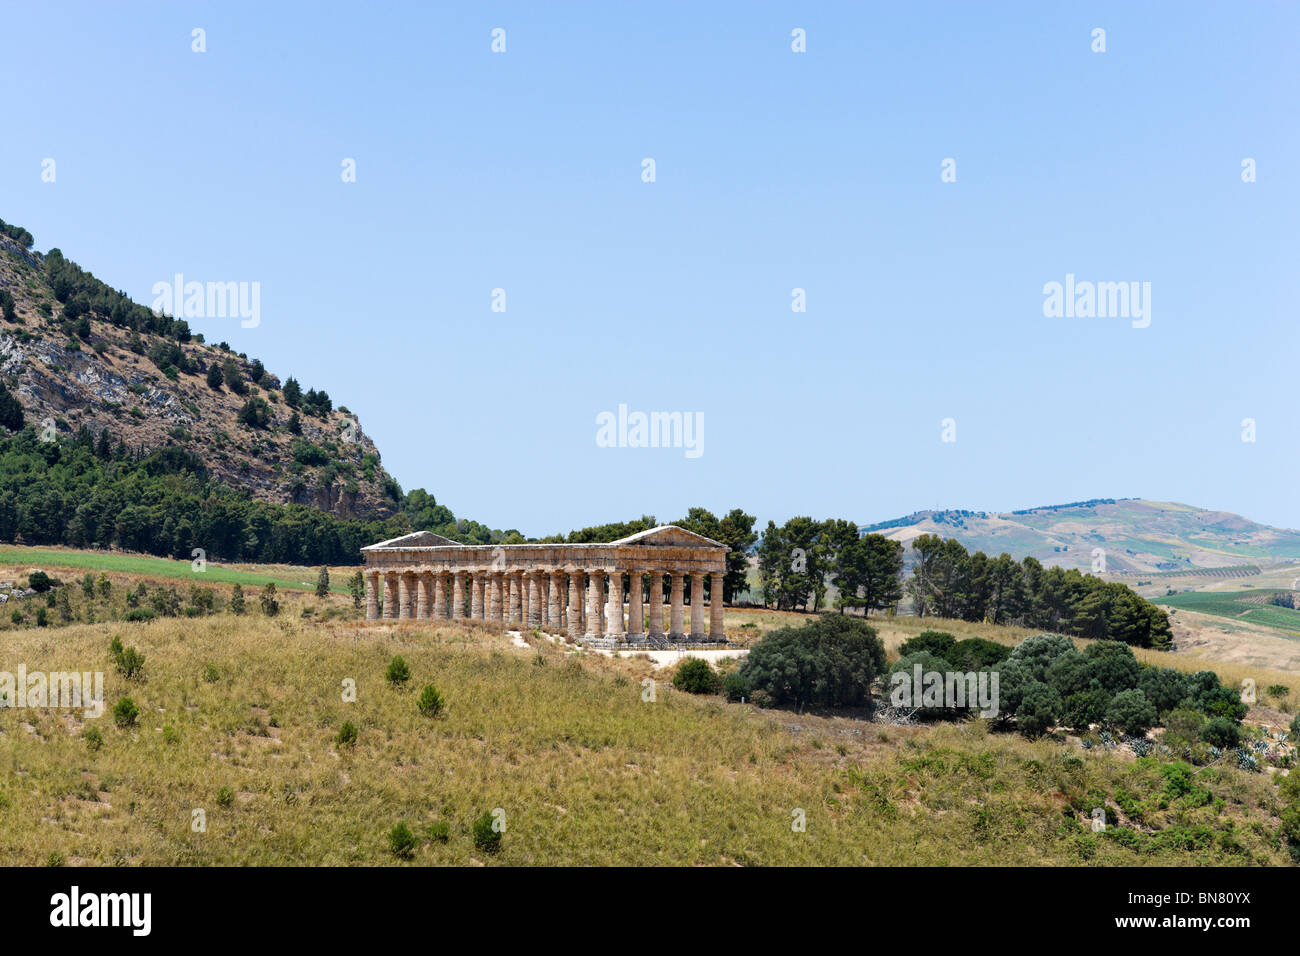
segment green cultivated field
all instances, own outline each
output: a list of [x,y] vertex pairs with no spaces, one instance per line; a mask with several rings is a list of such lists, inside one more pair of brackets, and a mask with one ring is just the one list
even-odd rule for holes
[[[183,580],[193,583],[214,583],[261,587],[273,582],[280,589],[315,590],[315,569],[303,568],[273,567],[266,573],[247,571],[208,562],[204,572],[196,574],[190,562],[132,554],[105,552],[42,549],[13,546],[0,547],[0,567],[7,566],[13,569],[12,574],[20,584],[24,581],[29,568],[66,568],[123,573],[152,578]],[[345,579],[341,576],[334,580],[335,574],[332,568],[332,592],[346,593]]]
[[1276,592],[1266,589],[1251,589],[1237,592],[1196,592],[1153,598],[1155,604],[1276,628],[1300,635],[1300,611],[1261,602]]

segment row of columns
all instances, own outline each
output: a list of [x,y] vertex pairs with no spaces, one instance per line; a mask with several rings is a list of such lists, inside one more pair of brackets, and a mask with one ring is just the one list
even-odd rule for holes
[[[724,640],[721,572],[712,572],[711,596],[706,609],[704,572],[691,574],[690,631],[685,631],[685,573],[650,571],[615,572],[609,575],[608,616],[605,589],[607,571],[458,571],[454,572],[366,571],[366,619],[380,618],[380,589],[384,619],[463,619],[468,596],[469,618],[510,622],[565,633],[574,638],[642,639],[647,632],[653,638]],[[668,631],[664,633],[662,579],[670,577]],[[628,574],[630,586],[626,598],[626,633],[624,629],[624,576]],[[648,593],[644,585],[647,574],[652,582]],[[653,583],[659,581],[657,600]]]

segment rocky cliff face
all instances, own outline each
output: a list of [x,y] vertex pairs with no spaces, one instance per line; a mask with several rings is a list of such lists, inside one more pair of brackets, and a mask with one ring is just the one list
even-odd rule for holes
[[[305,404],[292,409],[281,382],[252,359],[203,342],[199,336],[179,342],[118,325],[91,311],[72,320],[49,282],[44,257],[0,233],[0,291],[13,297],[13,319],[0,321],[0,377],[23,406],[27,422],[48,435],[70,435],[86,427],[96,438],[106,429],[114,446],[120,441],[133,448],[181,447],[199,458],[216,479],[250,491],[257,500],[308,505],[344,518],[377,518],[391,515],[396,506],[388,491],[394,484],[381,465],[377,448],[344,406],[310,414]],[[244,381],[241,395],[226,383],[210,386],[206,374],[214,364],[224,369],[235,367]],[[255,425],[240,422],[240,409],[260,399],[266,412]],[[162,348],[172,349],[173,362],[157,358]]]

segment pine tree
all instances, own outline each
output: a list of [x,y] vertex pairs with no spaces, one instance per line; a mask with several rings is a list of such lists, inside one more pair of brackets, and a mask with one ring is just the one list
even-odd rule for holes
[[19,402],[0,381],[0,425],[14,432],[21,431],[24,426],[24,418],[22,406]]
[[230,610],[237,615],[242,615],[245,611],[245,602],[243,590],[240,584],[236,583],[232,589],[230,604]]
[[327,566],[322,566],[319,571],[315,591],[315,596],[319,599],[323,599],[329,596],[330,586],[329,572]]

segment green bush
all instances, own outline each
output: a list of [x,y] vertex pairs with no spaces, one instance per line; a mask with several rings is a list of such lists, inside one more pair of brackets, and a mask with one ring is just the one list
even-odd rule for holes
[[350,747],[355,746],[358,736],[357,728],[350,722],[344,722],[335,738],[335,742],[338,747]]
[[430,718],[437,718],[443,713],[445,705],[444,699],[434,685],[426,685],[423,689],[417,703],[418,708],[421,714]]
[[494,828],[494,816],[490,811],[486,811],[472,823],[472,832],[474,844],[477,848],[486,852],[494,853],[499,850],[501,841],[501,833]]
[[277,592],[275,584],[272,582],[266,585],[260,597],[260,603],[263,613],[267,616],[276,616],[280,610],[280,605],[277,598]]
[[227,786],[223,786],[218,789],[216,796],[216,803],[222,807],[228,807],[233,803],[234,795],[231,789]]
[[93,752],[98,751],[103,746],[103,738],[101,732],[95,727],[90,727],[85,729],[82,735],[86,743],[88,749]]
[[1034,682],[1028,686],[1016,711],[1017,728],[1026,736],[1037,737],[1050,730],[1058,721],[1063,709],[1063,705],[1059,695],[1054,689],[1042,682]]
[[1208,744],[1224,749],[1228,749],[1238,746],[1240,742],[1240,728],[1238,724],[1229,718],[1222,716],[1214,716],[1201,728],[1200,737]]
[[32,590],[38,593],[44,593],[50,590],[55,584],[55,580],[43,571],[38,570],[30,573],[28,577],[28,587]]
[[900,657],[906,657],[924,651],[948,661],[949,653],[957,643],[956,637],[949,633],[931,630],[925,630],[916,636],[904,642],[899,649]]
[[399,822],[389,831],[388,840],[390,852],[402,859],[410,859],[414,854],[416,847],[416,841],[414,836],[407,825]]
[[799,706],[860,706],[867,703],[872,682],[885,668],[885,650],[874,629],[860,618],[837,614],[825,614],[803,627],[783,627],[770,633],[753,647],[738,671],[754,687],[756,704],[758,690],[765,692],[774,704],[793,703]]
[[115,636],[110,643],[109,650],[111,656],[118,671],[128,679],[137,679],[142,676],[146,656],[134,647],[124,648],[119,638]]
[[1141,690],[1133,689],[1122,691],[1115,695],[1106,711],[1105,722],[1128,735],[1141,736],[1156,722],[1157,716],[1156,709]]
[[385,676],[389,683],[395,686],[399,686],[404,684],[410,679],[411,673],[409,666],[401,656],[394,656],[388,665]]
[[728,700],[734,702],[751,699],[753,689],[748,679],[739,672],[733,672],[726,675],[722,681],[722,690]]
[[145,622],[154,620],[157,615],[152,609],[138,607],[130,609],[124,617],[124,620],[128,622]]
[[217,667],[213,663],[209,663],[204,666],[202,674],[203,681],[207,683],[217,683],[220,679],[220,673]]
[[448,823],[444,821],[437,821],[429,825],[428,830],[428,838],[433,842],[447,843],[450,838],[450,829]]
[[115,705],[113,709],[114,720],[118,727],[125,729],[135,725],[139,716],[139,709],[130,697],[122,697]]
[[673,680],[674,687],[695,694],[710,694],[716,691],[718,684],[718,677],[708,662],[702,658],[688,657],[681,662],[676,670]]

